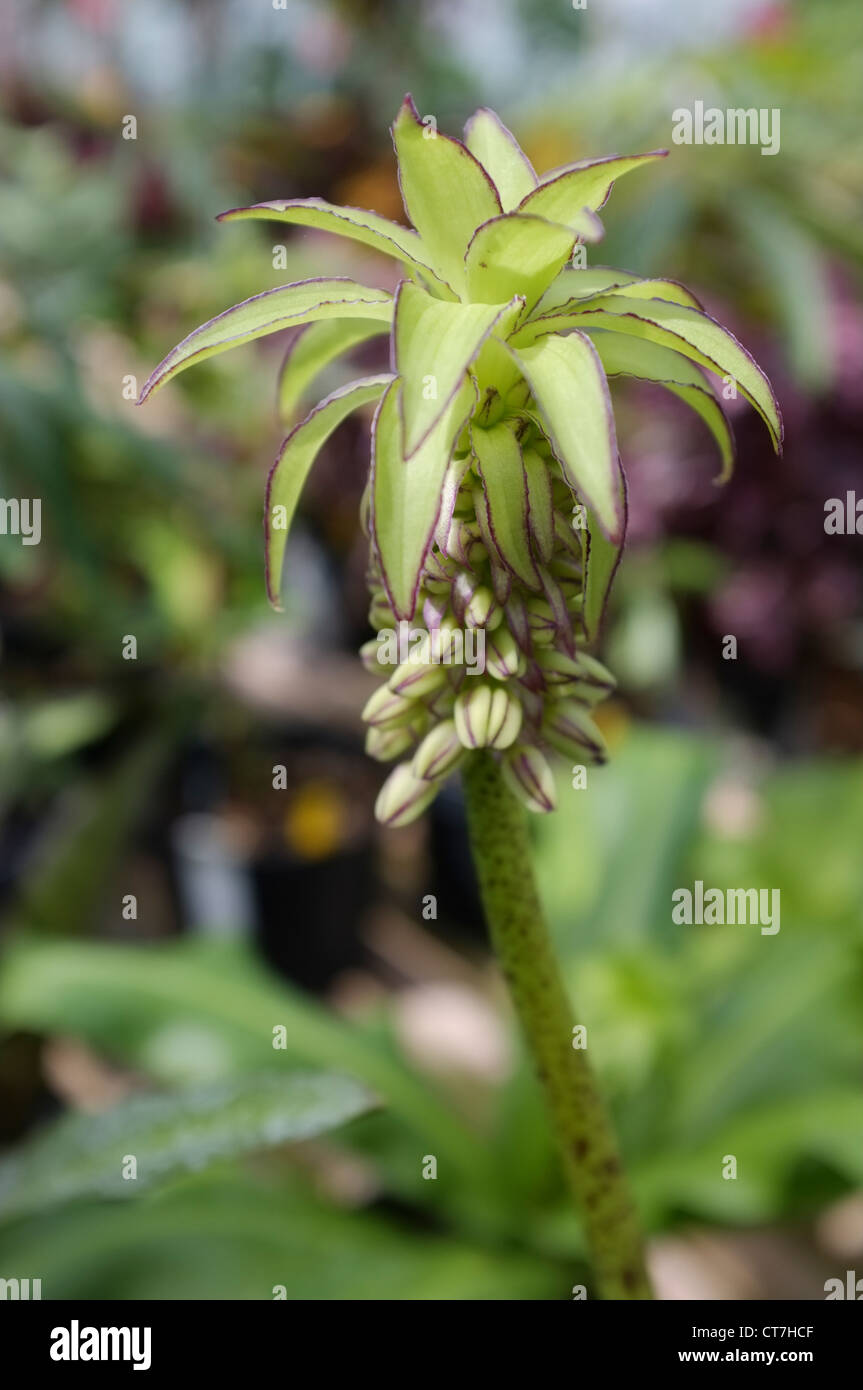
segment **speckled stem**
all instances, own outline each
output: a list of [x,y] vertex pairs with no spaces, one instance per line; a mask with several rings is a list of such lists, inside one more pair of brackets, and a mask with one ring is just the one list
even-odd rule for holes
[[586,1237],[595,1270],[597,1291],[604,1299],[648,1299],[652,1296],[644,1261],[643,1245],[637,1214],[620,1161],[615,1137],[584,1049],[573,1049],[573,1012],[561,982],[535,884],[524,812],[504,783],[492,755],[477,752],[467,759],[463,770],[471,843],[489,930],[543,1088],[569,1182],[581,1210]]

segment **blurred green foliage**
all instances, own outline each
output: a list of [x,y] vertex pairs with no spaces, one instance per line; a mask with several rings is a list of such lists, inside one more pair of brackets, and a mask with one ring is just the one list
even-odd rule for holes
[[[680,734],[642,729],[628,733],[610,769],[597,774],[590,795],[561,788],[562,811],[540,824],[537,839],[539,872],[557,943],[601,1076],[612,1099],[628,1164],[650,1231],[666,1231],[694,1219],[730,1225],[801,1218],[863,1181],[863,1102],[858,1077],[863,1034],[863,955],[858,937],[863,883],[857,828],[863,814],[861,767],[791,766],[769,774],[759,791],[760,827],[746,836],[706,827],[701,812],[714,793],[723,750]],[[106,1296],[121,1263],[127,1297],[270,1296],[270,1281],[287,1284],[288,1297],[350,1297],[342,1263],[355,1238],[369,1254],[379,1297],[568,1297],[568,1279],[581,1258],[581,1235],[561,1185],[546,1122],[528,1065],[520,1054],[510,1078],[468,1113],[450,1086],[423,1078],[401,1054],[388,1005],[350,1024],[271,978],[236,944],[185,943],[137,948],[21,936],[7,953],[0,977],[0,1014],[6,1026],[77,1037],[181,1097],[177,1087],[207,1087],[230,1078],[282,1074],[287,1092],[296,1069],[347,1072],[380,1096],[384,1109],[328,1140],[335,1154],[350,1155],[372,1174],[377,1200],[340,1213],[337,1257],[315,1274],[302,1257],[308,1239],[325,1248],[340,1199],[313,1199],[309,1169],[286,1152],[257,1176],[241,1161],[116,1206],[68,1205],[50,1227],[81,1233],[81,1269],[70,1269],[66,1239],[45,1246],[46,1214],[6,1221],[2,1242],[21,1268],[39,1268],[54,1296]],[[671,891],[697,878],[713,885],[779,886],[782,929],[763,937],[757,926],[671,926]],[[219,1249],[219,1270],[200,1258],[185,1269],[182,1295],[163,1272],[173,1236],[156,1257],[159,1222],[194,1223],[205,1208],[213,1218],[205,1239]],[[30,1202],[56,1200],[63,1145],[58,1137],[52,1167],[48,1138],[41,1141],[45,1186],[32,1174]],[[463,1262],[476,1282],[462,1295],[433,1278],[438,1257],[448,1279]],[[265,1193],[274,1206],[271,1239],[262,1245],[253,1216]],[[738,1159],[737,1181],[722,1180],[722,1163],[729,1153]],[[437,1230],[428,1267],[422,1259],[429,1219]],[[421,1177],[427,1154],[439,1160],[436,1181]],[[272,1028],[286,1028],[286,1050],[273,1050]],[[177,1128],[178,1143],[194,1144],[192,1122]],[[832,821],[817,823],[815,807],[832,805]]]

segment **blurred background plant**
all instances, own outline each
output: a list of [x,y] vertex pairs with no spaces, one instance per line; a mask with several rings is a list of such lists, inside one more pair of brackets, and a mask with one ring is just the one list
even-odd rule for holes
[[[307,274],[346,273],[387,285],[385,263],[317,236],[269,226],[215,227],[214,213],[263,198],[319,195],[401,217],[387,125],[406,89],[448,129],[483,101],[498,109],[542,168],[592,154],[670,146],[672,111],[691,103],[781,109],[781,148],[678,145],[653,179],[620,184],[601,261],[684,280],[751,345],[773,379],[786,413],[786,454],[779,462],[741,411],[738,472],[717,506],[710,440],[679,406],[618,386],[632,528],[603,649],[622,686],[603,723],[614,757],[582,793],[561,785],[560,811],[536,829],[539,873],[560,949],[585,1014],[648,1225],[659,1292],[665,1297],[822,1297],[824,1279],[863,1257],[863,859],[863,615],[859,537],[824,534],[824,502],[857,487],[863,423],[863,138],[854,97],[863,87],[860,6],[620,0],[580,12],[560,3],[298,3],[10,0],[0,21],[0,493],[43,498],[42,544],[0,537],[1,1029],[0,1274],[43,1278],[43,1296],[204,1297],[408,1298],[567,1298],[582,1268],[580,1234],[566,1207],[538,1099],[488,957],[467,858],[458,786],[437,800],[429,825],[382,834],[370,816],[379,774],[362,756],[364,674],[351,654],[367,632],[358,508],[367,463],[361,426],[344,425],[314,471],[289,557],[286,615],[266,609],[259,531],[264,470],[281,437],[272,387],[277,340],[205,364],[137,413],[134,388],[170,345],[222,305]],[[779,887],[782,930],[673,926],[669,893],[697,878],[714,885]],[[144,1154],[141,1183],[116,1179],[126,1153]],[[737,635],[737,660],[722,659],[724,635]],[[738,1159],[737,1181],[721,1178],[726,1155]],[[356,349],[374,371],[378,343]]]

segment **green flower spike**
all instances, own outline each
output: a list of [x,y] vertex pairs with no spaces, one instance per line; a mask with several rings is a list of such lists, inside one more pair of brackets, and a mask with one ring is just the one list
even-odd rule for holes
[[625,493],[607,379],[626,375],[662,384],[699,414],[718,442],[723,481],[735,462],[731,431],[705,370],[729,378],[762,417],[778,452],[782,437],[781,415],[768,380],[739,342],[674,281],[573,264],[575,247],[603,236],[598,214],[617,179],[667,152],[583,161],[539,178],[512,136],[489,110],[478,110],[467,124],[464,144],[425,126],[407,97],[392,128],[408,228],[375,214],[314,199],[274,201],[226,213],[224,219],[271,219],[338,233],[398,259],[404,274],[394,295],[345,279],[317,279],[268,291],[219,315],[175,347],[145,385],[141,399],[193,362],[282,328],[303,325],[282,367],[278,399],[290,419],[316,376],[339,355],[377,334],[389,334],[392,372],[356,380],[320,401],[287,435],[268,479],[265,514],[267,589],[278,607],[287,528],[317,452],[350,411],[376,403],[363,521],[369,535],[370,624],[390,637],[408,628],[409,652],[379,640],[363,645],[362,662],[382,682],[363,710],[370,756],[395,765],[376,799],[377,819],[395,827],[419,817],[457,766],[463,777],[470,840],[489,931],[540,1078],[567,1179],[578,1204],[599,1295],[615,1300],[651,1297],[640,1226],[610,1121],[585,1051],[572,1045],[576,1013],[560,978],[533,876],[523,806],[539,814],[554,809],[553,752],[583,764],[604,759],[604,742],[591,714],[615,682],[592,655],[627,526]]
[[[266,500],[267,586],[278,607],[286,535],[307,474],[320,447],[350,412],[375,401],[369,498],[371,623],[392,630],[404,619],[426,631],[460,629],[458,640],[438,647],[441,666],[382,668],[370,643],[363,660],[387,682],[366,708],[371,756],[401,759],[411,778],[390,779],[399,793],[378,800],[381,819],[402,825],[430,804],[425,786],[405,798],[400,792],[418,782],[437,789],[459,760],[426,741],[438,724],[456,728],[463,749],[497,748],[509,785],[531,811],[552,809],[545,757],[554,750],[586,760],[602,758],[604,745],[588,713],[613,687],[613,678],[586,654],[596,638],[625,533],[626,503],[607,379],[624,375],[661,383],[700,415],[717,440],[723,480],[734,466],[734,440],[704,368],[732,379],[765,421],[778,451],[782,435],[781,415],[768,380],[740,343],[677,283],[604,268],[573,268],[574,247],[603,236],[598,214],[618,177],[664,156],[665,152],[583,161],[538,179],[516,141],[491,111],[479,110],[467,123],[465,144],[425,127],[408,96],[392,128],[409,230],[376,214],[312,199],[277,200],[224,213],[221,220],[268,219],[326,230],[358,241],[399,260],[405,275],[393,296],[347,279],[317,279],[268,291],[225,312],[187,337],[151,375],[141,399],[195,361],[288,326],[306,325],[287,358],[279,384],[282,407],[294,411],[316,376],[340,354],[376,334],[389,333],[394,372],[357,380],[323,400],[288,434],[269,477]],[[463,636],[482,633],[483,680],[468,679]],[[503,754],[518,737],[518,758]]]

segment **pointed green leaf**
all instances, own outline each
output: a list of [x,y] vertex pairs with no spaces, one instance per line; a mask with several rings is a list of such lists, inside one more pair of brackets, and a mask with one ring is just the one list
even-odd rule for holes
[[708,381],[699,368],[681,354],[648,341],[620,334],[599,331],[593,339],[607,376],[612,377],[625,375],[660,384],[681,399],[703,418],[718,444],[722,461],[722,470],[716,481],[723,482],[732,474],[735,456],[734,440],[729,423]]
[[488,175],[474,156],[462,143],[422,124],[411,99],[407,96],[391,130],[399,165],[399,178],[406,214],[419,234],[438,274],[460,295],[465,284],[464,258],[469,241],[478,227],[502,212],[500,199]]
[[493,327],[500,322],[503,330],[514,321],[523,304],[521,299],[508,304],[457,304],[433,298],[420,286],[404,280],[397,291],[394,324],[395,366],[404,386],[400,394],[400,408],[403,414],[405,455],[410,458],[427,437],[461,386],[464,375]]
[[528,527],[534,552],[539,562],[545,565],[550,561],[554,547],[554,517],[551,473],[545,461],[535,449],[528,447],[522,450],[528,493]]
[[[198,1172],[209,1163],[236,1157],[284,1143],[311,1140],[377,1107],[374,1095],[356,1081],[333,1073],[245,1074],[172,1093],[135,1095],[99,1115],[70,1113],[34,1134],[21,1148],[0,1161],[0,1215],[17,1216],[83,1197],[125,1198],[181,1172]],[[137,1158],[136,1182],[125,1181],[122,1173],[124,1156],[131,1153]]]
[[476,403],[476,392],[467,378],[421,447],[408,460],[403,455],[399,399],[403,382],[393,381],[378,408],[372,432],[372,533],[388,595],[397,618],[410,620],[414,614],[421,572],[443,503],[443,489],[454,445]]
[[303,421],[297,425],[284,442],[268,478],[265,503],[266,578],[268,598],[276,608],[280,607],[282,566],[288,532],[305,480],[320,449],[335,429],[354,409],[378,399],[392,379],[391,375],[385,374],[358,380],[334,392],[318,404]]
[[579,327],[596,327],[632,335],[672,349],[721,376],[730,376],[740,391],[759,413],[767,426],[777,452],[781,451],[783,428],[781,414],[770,381],[748,352],[730,332],[705,313],[686,306],[659,301],[640,301],[625,294],[614,294],[594,304],[576,316]]
[[538,180],[532,165],[515,138],[494,112],[487,108],[479,108],[469,119],[465,126],[466,146],[487,172],[496,186],[504,212],[510,211],[537,186]]
[[329,232],[352,239],[396,259],[434,281],[439,290],[449,289],[437,277],[419,235],[414,231],[371,211],[332,204],[319,197],[303,199],[274,200],[227,211],[219,215],[218,221],[229,221],[257,219],[285,222]]
[[140,393],[139,404],[179,372],[213,355],[281,329],[326,318],[347,317],[373,319],[388,323],[392,315],[392,297],[383,291],[363,286],[347,278],[317,278],[263,292],[227,310],[195,330],[168,354],[151,375]]
[[586,207],[596,211],[604,204],[616,179],[643,165],[666,155],[668,151],[660,150],[637,156],[625,157],[615,156],[578,162],[546,177],[537,188],[527,195],[518,206],[518,211],[542,216],[554,221],[566,222]]
[[528,487],[521,449],[512,427],[508,422],[502,422],[488,429],[472,427],[471,440],[484,496],[487,529],[503,564],[531,588],[540,588],[540,582],[530,544],[528,528]]
[[587,523],[583,536],[584,544],[583,551],[584,583],[582,617],[588,643],[594,643],[599,636],[614,578],[621,558],[627,518],[627,496],[625,479],[622,468],[619,472],[619,504],[623,519],[620,540],[614,541],[607,538],[598,522],[596,515],[589,508],[587,512]]
[[[479,228],[470,243],[466,258],[467,290],[471,301],[504,304],[517,294],[524,296],[527,309],[535,304],[572,256],[576,231],[540,218],[513,214],[506,214],[491,220]],[[585,211],[580,234],[592,240],[602,232],[594,214]]]
[[620,290],[630,296],[662,299],[702,309],[701,303],[687,288],[675,281],[664,278],[644,278],[629,272],[611,268],[599,267],[581,269],[565,268],[544,295],[530,317],[536,320],[551,313],[561,312],[569,306]]
[[283,361],[278,380],[278,402],[280,418],[287,423],[292,420],[313,380],[334,361],[349,350],[372,337],[388,333],[388,325],[379,321],[358,319],[322,319],[304,327],[293,341]]
[[510,349],[532,390],[547,435],[567,481],[585,503],[595,509],[599,522],[609,539],[618,540],[622,537],[624,519],[620,503],[618,455],[613,415],[605,375],[595,348],[582,333],[573,333],[566,337],[551,335],[541,338],[536,345]]

